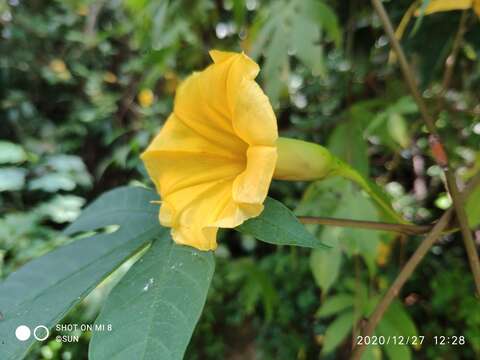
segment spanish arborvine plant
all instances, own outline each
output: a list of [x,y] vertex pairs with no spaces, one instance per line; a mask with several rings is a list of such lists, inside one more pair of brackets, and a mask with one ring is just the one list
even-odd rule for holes
[[[396,30],[380,0],[372,0],[373,10],[385,33],[381,38],[391,45],[389,60],[401,71],[403,81],[410,94],[397,99],[376,116],[361,123],[345,122],[336,135],[348,139],[342,146],[353,144],[363,131],[372,134],[392,128],[390,140],[403,145],[408,139],[404,115],[418,114],[422,121],[410,134],[423,133],[428,139],[427,153],[445,184],[445,197],[452,203],[437,220],[427,224],[419,224],[394,207],[388,191],[360,167],[341,155],[343,148],[299,139],[294,126],[284,131],[278,125],[276,103],[282,92],[279,76],[290,66],[284,47],[315,76],[324,76],[326,70],[319,40],[325,35],[332,47],[343,42],[333,9],[321,1],[273,2],[270,6],[272,16],[260,17],[254,47],[245,45],[244,51],[208,49],[209,60],[173,86],[174,98],[164,119],[159,119],[156,133],[133,161],[144,170],[146,181],[107,190],[86,206],[77,218],[62,230],[63,244],[23,264],[0,283],[0,359],[13,360],[25,358],[37,343],[46,340],[71,311],[96,289],[116,278],[90,330],[88,357],[94,360],[121,359],[183,359],[204,310],[216,276],[216,265],[222,255],[219,246],[233,234],[273,246],[276,250],[306,248],[310,250],[309,258],[297,260],[311,264],[314,280],[322,290],[322,304],[314,316],[318,319],[336,318],[317,340],[321,346],[320,355],[333,359],[335,349],[343,342],[349,342],[348,353],[339,355],[354,359],[379,359],[383,351],[389,359],[407,359],[423,345],[424,338],[397,297],[437,241],[448,234],[460,233],[475,288],[470,292],[480,294],[480,266],[474,230],[480,223],[479,201],[480,191],[478,165],[460,180],[452,165],[427,93],[421,92],[414,69],[401,44],[407,26],[414,19],[417,27],[425,16],[452,10],[462,10],[458,33],[450,47],[441,92],[445,95],[453,76],[469,17],[479,15],[479,1],[417,1],[411,5]],[[347,248],[351,257],[365,252],[365,265],[370,276],[376,271],[372,254],[387,245],[377,234],[400,234],[403,242],[414,237],[422,237],[411,257],[404,261],[393,282],[379,291],[372,291],[358,282],[347,282],[336,295],[328,294],[340,273],[341,253]],[[159,51],[148,62],[166,55],[160,51],[168,46],[161,42],[181,35],[184,28],[166,29],[162,27],[175,8],[174,2],[164,2],[156,8],[154,17],[136,26],[152,26],[169,36],[152,39]],[[254,278],[261,283],[249,294],[264,293],[265,318],[273,316],[267,304],[284,301],[262,279],[276,276],[257,267],[253,258],[242,264],[249,272],[246,282]],[[302,200],[278,201],[272,189],[273,181],[290,190],[307,185]],[[155,93],[145,89],[138,96],[139,103],[148,107],[153,101]],[[50,64],[52,72],[61,72],[67,82],[65,63]],[[387,343],[385,338],[398,340],[401,336],[411,339],[407,344]],[[320,193],[333,200],[328,204],[315,200]],[[335,217],[324,217],[321,210],[328,206]],[[355,151],[368,158],[367,148],[356,147]],[[347,116],[358,115],[359,109],[352,107]],[[305,360],[308,356],[298,351],[297,358]],[[104,81],[117,82],[112,75]],[[86,68],[78,67],[74,71],[81,73]],[[365,107],[379,108],[372,102]],[[188,37],[181,44],[188,47]],[[85,34],[92,30],[87,23]],[[131,1],[130,7],[141,6]]]

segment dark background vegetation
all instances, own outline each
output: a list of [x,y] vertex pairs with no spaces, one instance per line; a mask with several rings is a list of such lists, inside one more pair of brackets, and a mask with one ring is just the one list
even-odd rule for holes
[[[430,159],[425,129],[396,64],[388,64],[389,43],[368,1],[318,1],[198,0],[194,1],[126,0],[76,1],[0,0],[0,275],[2,279],[24,263],[67,241],[60,233],[64,226],[76,218],[84,205],[103,192],[122,184],[150,184],[138,156],[171,112],[175,88],[184,76],[209,64],[209,48],[247,52],[263,66],[258,82],[268,92],[275,109],[281,134],[322,143],[363,173],[375,179],[392,197],[395,208],[412,222],[431,223],[450,205],[438,166]],[[277,248],[228,231],[221,234],[217,270],[204,312],[187,353],[187,359],[341,359],[350,351],[354,319],[367,315],[421,239],[363,230],[311,227],[323,241],[332,245],[333,251],[319,253],[297,248]],[[456,234],[444,237],[429,253],[377,330],[377,335],[425,335],[425,343],[419,347],[371,347],[365,359],[471,359],[480,358],[480,308],[460,237]],[[442,95],[443,69],[459,24],[460,12],[455,11],[412,20],[402,41],[408,53],[459,178],[466,181],[480,165],[480,65],[480,22],[472,13],[448,90]],[[296,210],[296,214],[382,220],[369,198],[346,181],[331,180],[314,184],[273,182],[270,194]],[[30,358],[57,359],[86,359],[89,333],[84,333],[77,344],[42,343],[34,348]],[[101,286],[68,316],[68,323],[92,323],[105,296],[118,274]],[[464,335],[468,342],[462,346],[433,346],[434,335]],[[385,2],[393,22],[397,25],[411,2],[406,0]]]

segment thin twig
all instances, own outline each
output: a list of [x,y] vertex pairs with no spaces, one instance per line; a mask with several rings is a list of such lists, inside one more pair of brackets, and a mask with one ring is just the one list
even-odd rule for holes
[[419,235],[428,233],[433,227],[433,225],[418,225],[400,224],[370,221],[366,221],[334,218],[322,217],[300,216],[297,218],[304,224],[316,224],[341,227],[351,227],[356,228],[395,232],[410,235]]
[[462,200],[459,196],[459,192],[455,177],[449,166],[447,156],[442,142],[440,138],[434,122],[422,97],[416,83],[413,71],[408,62],[401,46],[398,40],[395,36],[392,24],[381,0],[371,0],[389,38],[393,49],[397,55],[401,69],[415,101],[419,109],[423,119],[430,134],[430,145],[433,156],[438,165],[444,170],[447,187],[451,196],[454,207],[461,230],[471,269],[476,285],[477,293],[480,294],[480,262],[472,233],[469,228]]
[[473,273],[478,295],[480,296],[480,265],[476,245],[469,225],[467,216],[464,205],[464,196],[459,191],[453,174],[450,169],[447,169],[445,173],[447,182],[455,211],[458,223],[463,236],[464,244]]
[[470,10],[464,10],[462,13],[458,29],[453,42],[452,50],[450,54],[447,58],[445,64],[445,70],[442,83],[442,97],[448,89],[452,78],[453,72],[460,49],[463,42],[463,38],[467,28],[467,21]]
[[[426,254],[437,240],[448,225],[453,215],[453,207],[445,212],[438,222],[435,225],[430,233],[425,238],[405,265],[381,301],[377,305],[362,333],[365,336],[371,336],[386,311],[393,300],[399,293],[401,289]],[[461,196],[467,197],[477,186],[480,186],[480,173],[478,173],[470,182]],[[359,344],[354,349],[352,360],[359,360],[365,348],[364,346]]]
[[97,20],[100,13],[104,4],[104,1],[99,1],[92,3],[89,7],[88,13],[84,29],[84,34],[86,38],[90,41],[92,41],[92,40],[96,34],[96,30]]
[[380,0],[372,0],[372,3],[377,13],[390,40],[392,48],[396,54],[400,66],[408,86],[430,133],[437,136],[437,131],[433,120],[421,95],[417,86],[415,78],[401,46],[396,36],[390,19],[383,5]]
[[[422,242],[402,269],[402,270],[395,280],[370,317],[366,327],[362,333],[365,336],[371,336],[386,311],[393,300],[398,294],[400,290],[423,258],[436,241],[445,227],[447,226],[452,216],[453,210],[451,209],[445,212],[429,234]],[[365,348],[361,342],[354,349],[352,357],[353,360],[359,360]]]

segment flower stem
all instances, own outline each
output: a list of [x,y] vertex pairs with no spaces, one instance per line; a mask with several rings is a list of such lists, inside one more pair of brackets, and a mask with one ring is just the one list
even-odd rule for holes
[[345,178],[352,181],[361,187],[388,215],[397,221],[403,224],[408,224],[392,207],[389,200],[381,191],[376,189],[376,184],[369,180],[365,178],[357,171],[347,164],[337,159],[334,170],[332,171],[331,175],[337,175]]
[[[372,314],[369,318],[368,322],[365,328],[362,332],[362,336],[371,336],[381,319],[393,300],[398,294],[400,290],[426,254],[436,241],[448,224],[452,216],[453,211],[451,209],[446,212],[443,215],[428,235],[422,242],[405,265],[385,295],[377,306]],[[362,354],[366,347],[360,344],[355,346],[352,358],[354,360],[360,360]]]
[[471,269],[478,294],[480,295],[480,262],[475,243],[469,227],[465,211],[463,207],[463,202],[459,193],[458,186],[453,172],[449,165],[447,156],[433,119],[429,112],[425,102],[422,97],[416,83],[413,71],[407,60],[402,48],[398,40],[395,36],[392,24],[381,0],[371,0],[374,8],[378,15],[389,38],[392,47],[397,55],[401,69],[415,101],[419,109],[425,124],[430,134],[430,145],[432,154],[436,162],[444,171],[448,190],[451,196],[453,204],[462,233],[463,238]]
[[340,176],[352,181],[358,185],[394,220],[401,223],[407,223],[391,206],[389,200],[380,190],[376,188],[376,184],[365,178],[358,172],[350,166],[331,154],[329,150],[322,146],[317,144],[295,139],[285,138],[278,138],[277,143],[278,158],[273,178],[278,180],[305,181],[320,180],[329,177],[336,176]]
[[322,217],[300,216],[298,218],[302,224],[315,224],[342,227],[348,227],[384,231],[388,231],[411,235],[419,235],[427,233],[433,228],[433,225],[423,225],[403,224],[399,224],[382,222],[368,221],[345,219]]
[[445,69],[442,84],[442,95],[444,95],[448,89],[451,81],[457,58],[463,42],[464,35],[467,29],[467,21],[470,10],[463,10],[460,21],[458,29],[456,34],[454,40],[451,53],[447,58],[445,64]]
[[[441,235],[444,230],[448,225],[455,209],[451,208],[443,214],[439,221],[435,225],[432,230],[425,238],[405,265],[382,299],[377,305],[374,311],[370,317],[366,326],[362,332],[362,336],[371,336],[386,311],[395,297],[397,297],[401,289],[418,265]],[[461,195],[465,198],[478,186],[480,186],[480,171],[470,182]],[[352,357],[353,360],[360,360],[362,354],[365,349],[364,345],[356,345]]]

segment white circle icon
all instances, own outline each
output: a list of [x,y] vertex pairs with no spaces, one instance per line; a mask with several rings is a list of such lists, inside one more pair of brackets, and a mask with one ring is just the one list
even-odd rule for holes
[[[46,340],[49,336],[49,330],[46,326],[40,325],[36,327],[35,328],[33,334],[35,339],[38,341],[42,341]],[[37,333],[38,330],[43,330],[44,334],[43,335],[41,331],[39,336]]]
[[29,327],[25,325],[21,325],[16,328],[15,333],[16,338],[21,341],[25,341],[29,339],[31,335],[31,331]]

